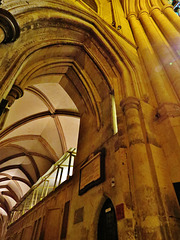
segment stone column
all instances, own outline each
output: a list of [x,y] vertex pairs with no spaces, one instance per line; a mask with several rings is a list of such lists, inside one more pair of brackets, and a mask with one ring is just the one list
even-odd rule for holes
[[178,60],[176,56],[172,51],[169,45],[164,41],[164,37],[163,36],[155,27],[152,20],[150,17],[148,12],[143,10],[144,11],[140,11],[139,16],[139,18],[151,44],[153,48],[157,54],[161,62],[165,68],[165,69],[174,89],[176,92],[178,97],[180,97],[180,70],[178,64]]
[[166,17],[170,20],[171,24],[172,22],[175,28],[176,26],[176,28],[180,33],[180,25],[179,16],[176,14],[175,13],[173,9],[173,6],[168,4],[169,5],[165,4],[167,5],[164,5],[162,11]]
[[173,90],[170,84],[166,74],[151,45],[145,33],[144,32],[139,20],[138,21],[136,14],[132,13],[128,15],[128,19],[130,23],[136,43],[138,47],[138,50],[142,58],[148,74],[156,99],[159,105],[165,102],[170,102],[177,103],[177,100]]
[[150,13],[152,17],[161,31],[164,35],[167,40],[170,44],[173,49],[174,49],[175,52],[179,57],[180,53],[180,36],[178,31],[168,19],[162,13],[159,7],[155,6],[156,7],[152,7]]
[[7,43],[15,41],[19,36],[20,34],[20,29],[17,22],[11,13],[7,11],[4,9],[0,8],[0,43]]
[[154,173],[150,163],[150,160],[147,151],[145,139],[143,132],[141,120],[139,112],[140,103],[138,99],[133,97],[130,97],[125,99],[121,102],[121,106],[123,110],[125,116],[126,122],[129,147],[130,156],[129,156],[132,175],[131,180],[132,193],[134,204],[135,215],[137,227],[136,228],[138,236],[137,240],[138,239],[146,240],[150,239],[157,240],[163,240],[170,239],[168,231],[163,225],[161,218],[161,213],[158,196],[156,190],[156,185],[153,178]]

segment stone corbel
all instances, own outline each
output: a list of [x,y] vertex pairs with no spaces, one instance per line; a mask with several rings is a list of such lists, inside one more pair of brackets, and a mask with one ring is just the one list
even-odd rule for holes
[[0,8],[0,43],[9,43],[14,41],[18,38],[20,34],[20,30],[19,26],[17,22],[11,13],[4,9]]
[[8,95],[6,99],[8,100],[8,107],[12,107],[11,106],[14,102],[15,100],[21,98],[23,95],[23,91],[19,86],[15,85],[14,84]]
[[156,117],[159,123],[168,118],[173,118],[180,117],[180,105],[172,103],[166,103],[164,104],[163,104],[159,107],[157,112]]
[[7,97],[1,101],[0,106],[1,111],[0,118],[0,131],[3,127],[5,122],[10,108],[16,99],[18,99],[22,97],[23,95],[23,91],[19,86],[15,85],[13,85],[13,86]]

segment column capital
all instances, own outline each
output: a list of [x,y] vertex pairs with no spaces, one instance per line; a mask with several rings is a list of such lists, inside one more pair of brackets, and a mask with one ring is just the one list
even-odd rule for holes
[[128,20],[133,17],[136,17],[137,19],[137,14],[134,12],[132,12],[128,14],[127,17]]
[[138,15],[139,19],[143,14],[149,15],[149,12],[146,10],[142,10],[140,11],[139,11]]
[[138,99],[135,97],[129,97],[127,98],[122,100],[120,104],[120,105],[122,108],[123,112],[126,112],[128,109],[133,108],[137,109],[138,111],[140,103],[139,99]]
[[4,125],[7,118],[9,112],[9,108],[11,107],[15,100],[23,96],[23,91],[19,86],[15,85],[13,85],[8,95],[5,100],[4,105],[2,101],[0,105],[0,109],[1,107],[0,112],[0,130],[2,129]]
[[13,104],[15,100],[21,98],[23,95],[23,91],[19,86],[15,85],[14,84],[10,91],[6,99],[8,100],[8,107],[9,107]]
[[19,36],[20,34],[20,29],[17,22],[11,13],[4,9],[0,8],[0,28],[3,30],[4,34],[4,41],[3,39],[2,43],[7,43],[15,41]]
[[151,16],[154,10],[158,10],[161,11],[161,10],[158,6],[153,6],[150,10],[150,12],[149,12]]
[[171,8],[173,11],[173,5],[167,4],[162,7],[162,12],[164,12],[167,8]]

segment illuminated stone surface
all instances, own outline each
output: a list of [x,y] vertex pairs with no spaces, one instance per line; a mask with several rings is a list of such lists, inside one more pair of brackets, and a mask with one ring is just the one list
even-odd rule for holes
[[[123,204],[123,216],[117,222],[118,239],[159,240],[178,240],[180,235],[180,210],[173,184],[180,182],[180,72],[179,68],[180,44],[180,23],[179,18],[168,1],[122,0],[103,1],[84,1],[66,0],[50,1],[46,0],[38,1],[12,1],[4,0],[2,7],[11,12],[18,22],[21,32],[20,37],[14,42],[0,46],[0,97],[5,100],[13,85],[19,86],[24,92],[24,96],[13,103],[3,128],[0,133],[0,156],[1,166],[0,181],[2,226],[2,235],[6,232],[6,216],[29,188],[67,149],[72,143],[77,144],[78,132],[77,112],[80,119],[79,137],[73,177],[66,182],[8,228],[6,239],[28,239],[51,239],[58,239],[65,235],[67,240],[97,240],[98,222],[101,210],[109,197],[115,207]],[[105,163],[105,181],[89,189],[85,194],[79,195],[80,171],[82,165],[96,153],[106,148]],[[83,216],[80,222],[74,224],[74,216],[77,209],[83,209]],[[68,222],[63,216],[65,205],[70,201],[65,216],[68,216]],[[68,231],[62,231],[61,226],[66,226]],[[97,12],[91,9],[97,5]],[[27,182],[22,184],[18,179]],[[67,114],[60,114],[60,110]]]

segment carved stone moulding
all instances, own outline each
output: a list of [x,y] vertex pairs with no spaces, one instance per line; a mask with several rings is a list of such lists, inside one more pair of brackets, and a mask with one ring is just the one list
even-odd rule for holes
[[3,39],[2,43],[7,43],[15,41],[19,36],[20,34],[20,30],[19,26],[17,22],[11,13],[4,9],[0,8],[0,27],[4,32],[4,41]]

